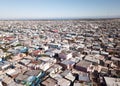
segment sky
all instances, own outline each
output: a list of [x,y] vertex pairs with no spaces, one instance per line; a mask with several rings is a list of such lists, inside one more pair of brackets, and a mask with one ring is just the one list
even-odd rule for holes
[[54,18],[94,18],[111,17],[120,17],[120,0],[0,0],[0,19],[26,19],[31,18],[29,19],[34,19],[41,18],[39,19]]

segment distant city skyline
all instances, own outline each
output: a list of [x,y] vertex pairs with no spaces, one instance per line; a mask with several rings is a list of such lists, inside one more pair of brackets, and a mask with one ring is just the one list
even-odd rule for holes
[[119,17],[120,19],[120,0],[1,0],[0,3],[0,19],[44,19],[67,18],[115,18]]

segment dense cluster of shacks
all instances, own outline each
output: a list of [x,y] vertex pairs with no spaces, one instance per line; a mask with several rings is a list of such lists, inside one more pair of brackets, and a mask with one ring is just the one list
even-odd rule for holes
[[0,86],[120,86],[120,19],[112,19],[110,20],[52,20],[30,21],[0,21]]

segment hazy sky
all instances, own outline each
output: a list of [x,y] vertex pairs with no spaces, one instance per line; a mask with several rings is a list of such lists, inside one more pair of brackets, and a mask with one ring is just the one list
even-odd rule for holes
[[80,18],[97,17],[120,17],[120,0],[0,0],[0,18],[2,19],[11,18]]

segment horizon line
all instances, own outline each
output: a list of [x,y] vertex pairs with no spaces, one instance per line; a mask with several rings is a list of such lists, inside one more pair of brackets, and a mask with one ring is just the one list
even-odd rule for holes
[[86,19],[84,20],[90,19],[94,19],[92,20],[97,19],[120,19],[120,16],[114,17],[115,16],[111,17],[106,17],[102,16],[104,17],[82,17],[84,18],[80,17],[82,18],[78,17],[70,17],[66,18],[68,17],[64,18],[7,18],[9,19],[5,18],[0,18],[0,22],[2,20],[7,20],[5,21],[9,20],[7,21],[12,20],[80,20],[84,19],[82,20]]

